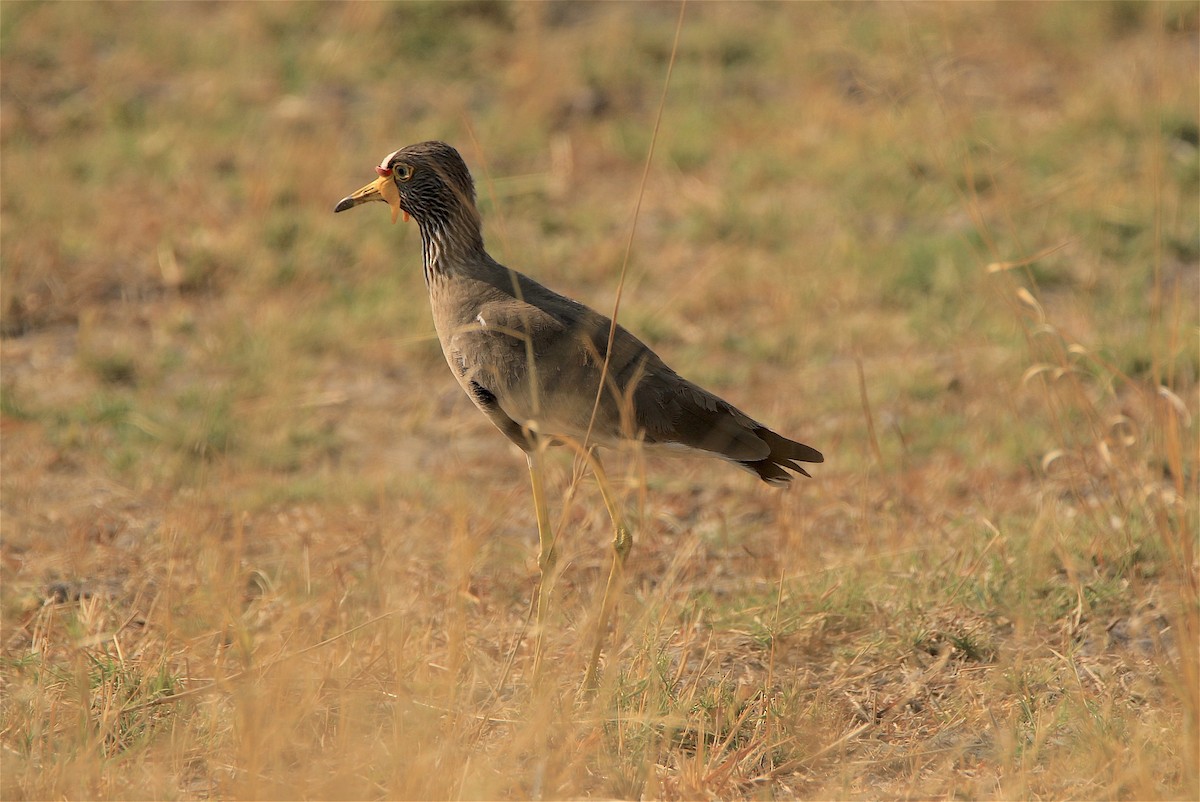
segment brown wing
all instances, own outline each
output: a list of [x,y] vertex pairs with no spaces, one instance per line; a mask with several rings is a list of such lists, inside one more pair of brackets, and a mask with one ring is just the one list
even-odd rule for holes
[[[587,430],[608,344],[610,319],[517,273],[507,271],[491,283],[486,301],[478,307],[478,318],[453,337],[453,347],[469,354],[463,363],[488,366],[487,371],[459,377],[464,386],[489,417],[503,416],[497,425],[517,443],[521,425],[534,421],[543,434],[582,438]],[[591,430],[592,442],[611,444],[622,438],[641,437],[648,443],[685,447],[724,458],[776,485],[791,481],[790,469],[808,475],[798,462],[822,462],[823,456],[813,448],[778,435],[722,399],[678,375],[634,335],[618,325],[600,402]]]

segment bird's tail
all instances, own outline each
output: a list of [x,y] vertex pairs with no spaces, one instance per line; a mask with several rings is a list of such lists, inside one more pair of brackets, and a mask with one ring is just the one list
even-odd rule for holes
[[824,458],[821,452],[807,445],[788,439],[765,427],[758,427],[753,433],[768,445],[770,452],[767,457],[756,460],[736,460],[738,465],[758,475],[763,481],[775,486],[784,486],[790,483],[794,477],[787,471],[794,471],[805,476],[811,476],[800,463],[822,463]]

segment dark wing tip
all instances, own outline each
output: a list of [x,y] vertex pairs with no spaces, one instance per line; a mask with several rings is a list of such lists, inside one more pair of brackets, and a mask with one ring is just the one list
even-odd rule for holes
[[798,443],[794,443],[793,453],[789,454],[789,459],[810,463],[824,463],[824,455],[819,451],[809,446]]
[[765,459],[750,461],[740,461],[741,466],[755,473],[765,482],[774,486],[784,486],[791,482],[793,478],[789,471],[811,478],[811,474],[799,463],[824,463],[824,457],[821,452],[807,445],[790,440],[764,427],[754,432],[769,445],[771,452]]

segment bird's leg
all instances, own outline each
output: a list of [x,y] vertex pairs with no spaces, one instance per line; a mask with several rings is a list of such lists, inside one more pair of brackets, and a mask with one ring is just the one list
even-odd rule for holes
[[540,679],[543,648],[543,639],[547,621],[550,594],[553,581],[553,571],[556,561],[553,533],[550,524],[545,495],[544,480],[543,448],[541,442],[535,442],[530,450],[526,452],[532,488],[539,539],[539,555],[538,559],[539,575],[536,608],[536,634],[533,675],[535,683]]
[[633,538],[608,481],[607,476],[593,448],[589,448],[585,454],[595,476],[614,528],[613,559],[601,604],[596,636],[592,654],[584,679],[584,689],[589,690],[595,689],[598,664],[604,638],[623,585],[625,561],[633,543]]

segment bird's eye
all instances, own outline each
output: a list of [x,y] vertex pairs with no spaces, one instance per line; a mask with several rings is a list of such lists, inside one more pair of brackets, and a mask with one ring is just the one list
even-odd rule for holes
[[397,163],[392,166],[394,176],[401,181],[407,181],[411,179],[413,172],[411,167],[407,164]]

